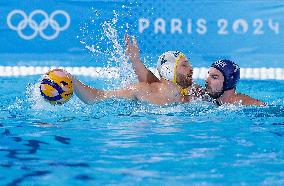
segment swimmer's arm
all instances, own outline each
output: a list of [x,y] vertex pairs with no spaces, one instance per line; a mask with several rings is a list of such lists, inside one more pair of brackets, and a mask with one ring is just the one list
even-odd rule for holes
[[119,98],[135,100],[139,98],[142,91],[143,92],[145,86],[141,83],[134,84],[125,89],[111,90],[102,90],[94,88],[91,87],[84,84],[80,81],[74,78],[73,79],[73,86],[74,92],[78,98],[82,101],[87,104],[92,104],[96,102],[105,100],[111,98]]
[[104,95],[103,91],[90,87],[84,84],[80,81],[74,78],[73,79],[73,89],[76,96],[82,101],[87,104],[91,104],[97,101],[103,100],[104,96]]
[[119,98],[132,99],[136,99],[134,89],[128,88],[130,89],[111,90],[110,91],[93,88],[84,84],[80,81],[74,78],[73,79],[73,87],[75,95],[82,101],[87,104],[92,104],[96,102],[105,100],[111,98]]
[[131,43],[129,35],[126,34],[125,36],[126,54],[127,55],[129,56],[130,60],[131,61],[135,72],[138,77],[139,82],[144,82],[148,83],[159,82],[159,80],[151,71],[147,69],[140,59],[139,50],[136,39],[133,35],[132,39],[132,43]]

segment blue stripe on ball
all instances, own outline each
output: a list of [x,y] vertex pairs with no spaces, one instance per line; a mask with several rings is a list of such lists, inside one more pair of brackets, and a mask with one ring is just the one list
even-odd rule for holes
[[59,94],[62,94],[64,91],[58,84],[48,79],[43,79],[41,83],[42,84],[47,84],[51,86],[58,91]]
[[62,96],[61,95],[53,96],[55,97],[50,97],[44,94],[42,91],[41,86],[40,89],[41,94],[44,98],[45,99],[49,101],[57,101],[62,99]]

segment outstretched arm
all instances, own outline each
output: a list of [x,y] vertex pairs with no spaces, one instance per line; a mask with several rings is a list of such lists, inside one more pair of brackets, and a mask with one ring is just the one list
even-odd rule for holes
[[106,99],[113,98],[119,98],[132,99],[136,99],[135,93],[135,89],[131,88],[127,89],[115,90],[108,91],[96,89],[86,85],[81,82],[73,77],[73,86],[74,92],[78,98],[82,101],[87,104],[92,104],[98,101],[102,101]]
[[159,80],[151,71],[147,69],[140,59],[139,50],[136,39],[133,35],[132,40],[132,44],[131,41],[130,36],[126,34],[125,36],[126,54],[127,55],[128,55],[131,62],[132,62],[133,66],[135,72],[138,77],[139,82],[144,82],[149,83],[158,82]]

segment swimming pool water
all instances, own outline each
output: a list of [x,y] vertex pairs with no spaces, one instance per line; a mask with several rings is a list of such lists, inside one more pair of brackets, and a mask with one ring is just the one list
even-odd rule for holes
[[[27,76],[18,78],[0,77],[0,95],[1,99],[0,112],[0,185],[103,185],[107,184],[124,185],[227,185],[284,185],[284,81],[264,81],[242,80],[239,84],[238,91],[270,103],[267,107],[216,106],[209,103],[197,101],[192,103],[171,105],[162,107],[140,102],[123,100],[109,100],[92,105],[85,105],[75,97],[69,102],[62,106],[52,106],[40,99],[35,85],[40,76]],[[100,88],[113,88],[117,80],[94,79],[85,77],[78,77],[86,84]]]

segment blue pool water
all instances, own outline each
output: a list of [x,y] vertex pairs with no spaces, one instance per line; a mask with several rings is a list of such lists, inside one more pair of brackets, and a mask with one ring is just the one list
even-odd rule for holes
[[[240,82],[238,90],[269,103],[268,107],[259,107],[217,106],[204,102],[196,102],[185,104],[175,104],[164,107],[139,102],[123,100],[110,100],[91,105],[85,105],[75,97],[63,106],[52,106],[42,100],[38,95],[37,82],[41,76],[27,76],[18,78],[4,77],[0,78],[0,95],[1,99],[0,112],[0,185],[104,185],[108,184],[125,185],[224,185],[284,185],[284,81],[262,81],[244,80]],[[86,84],[100,88],[113,88],[110,83],[115,84],[117,80],[94,79],[85,77],[78,77]],[[204,84],[203,80],[197,83]]]
[[[15,0],[0,3],[0,33],[0,82],[0,186],[29,185],[43,186],[80,185],[244,185],[284,185],[284,80],[284,64],[283,45],[284,38],[282,24],[284,3],[276,0],[265,3],[259,0],[243,1],[214,0],[200,1],[189,0],[185,1],[110,0],[26,1]],[[98,68],[103,67],[119,67],[119,78],[96,75],[102,79],[82,76],[77,77],[88,85],[104,89],[112,89],[122,87],[131,82],[138,81],[124,54],[124,36],[126,32],[137,37],[142,62],[148,67],[154,67],[159,55],[168,50],[180,50],[187,56],[194,67],[201,69],[208,68],[214,60],[229,59],[234,61],[243,69],[237,91],[269,103],[267,107],[250,107],[227,105],[217,106],[207,102],[195,101],[190,103],[159,106],[143,102],[118,99],[112,99],[87,106],[74,96],[69,102],[61,106],[53,106],[41,99],[38,82],[42,77],[26,69],[30,66],[32,70],[53,66]],[[202,70],[194,72],[202,77]],[[204,87],[204,80],[196,81]],[[260,80],[243,80],[247,78],[255,78]]]

